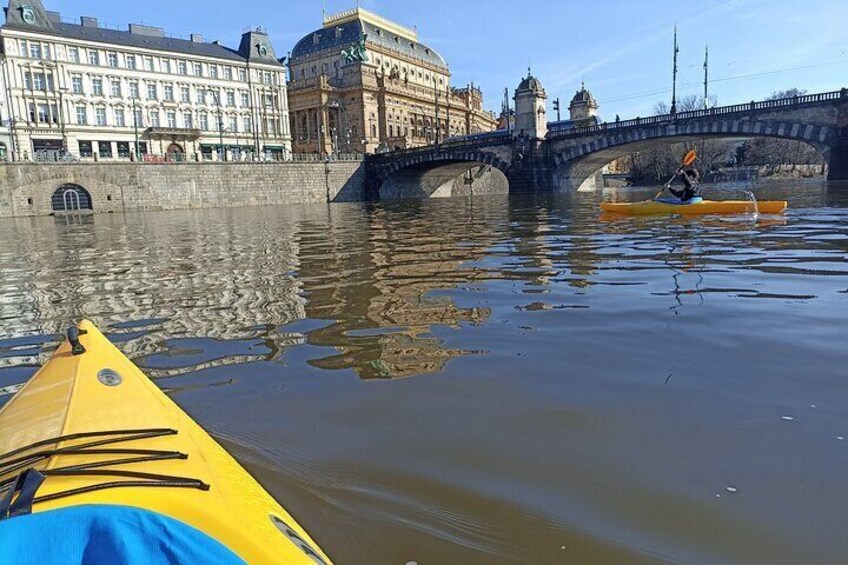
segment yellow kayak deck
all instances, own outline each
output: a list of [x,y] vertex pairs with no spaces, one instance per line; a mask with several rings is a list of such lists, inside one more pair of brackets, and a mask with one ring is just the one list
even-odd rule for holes
[[670,214],[693,215],[726,214],[751,214],[755,212],[762,214],[780,214],[788,207],[788,203],[784,201],[758,201],[755,208],[753,201],[716,201],[704,200],[698,203],[684,204],[676,204],[652,200],[637,202],[601,202],[601,207],[604,212],[631,215],[649,215]]
[[[176,519],[213,537],[249,564],[330,564],[330,560],[297,522],[217,443],[101,334],[90,321],[79,324],[84,353],[74,355],[68,340],[0,412],[0,481],[11,479],[25,469],[9,462],[39,452],[49,452],[24,464],[44,473],[47,478],[37,491],[33,513],[79,505],[121,505],[144,509]],[[88,474],[67,473],[68,468],[84,468]]]

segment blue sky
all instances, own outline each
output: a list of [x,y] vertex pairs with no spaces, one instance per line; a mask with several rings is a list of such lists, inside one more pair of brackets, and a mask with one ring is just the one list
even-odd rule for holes
[[[362,6],[403,24],[418,27],[421,40],[440,52],[451,65],[454,86],[475,82],[485,90],[487,108],[499,109],[504,87],[514,88],[530,64],[552,99],[560,95],[565,107],[583,80],[599,101],[602,118],[648,116],[657,100],[670,100],[672,29],[678,24],[680,48],[679,96],[702,93],[704,45],[710,44],[711,91],[722,105],[758,100],[776,91],[798,86],[811,92],[835,90],[848,85],[848,0],[704,0],[697,2],[651,0],[362,0]],[[235,47],[242,30],[263,24],[271,35],[279,56],[285,55],[300,37],[320,27],[322,2],[318,0],[255,0],[240,3],[229,0],[116,2],[104,0],[43,0],[47,9],[61,11],[64,19],[87,15],[98,17],[101,22],[124,27],[130,22],[164,26],[169,34],[184,35],[195,32]],[[356,0],[325,0],[327,11],[336,12],[356,6]]]

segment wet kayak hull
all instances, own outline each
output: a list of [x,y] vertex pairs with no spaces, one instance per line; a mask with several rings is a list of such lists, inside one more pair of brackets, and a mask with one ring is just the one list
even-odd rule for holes
[[[29,470],[46,476],[37,490],[29,519],[57,511],[76,508],[135,508],[149,513],[157,523],[175,520],[221,544],[246,563],[330,564],[330,560],[292,516],[225,450],[136,367],[89,322],[81,322],[78,342],[85,351],[75,354],[67,340],[50,359],[0,411],[0,481],[9,481]],[[19,458],[46,452],[22,468]],[[0,521],[0,540],[4,526],[22,518],[12,517]],[[35,527],[29,527],[32,536],[38,535]]]
[[784,212],[788,205],[787,201],[758,201],[755,207],[751,201],[719,201],[703,200],[699,202],[678,204],[653,200],[641,201],[643,202],[622,203],[602,202],[601,207],[604,212],[628,215],[659,215],[666,214],[701,215],[722,214],[726,215],[741,214],[750,214],[756,212],[760,214],[779,214]]

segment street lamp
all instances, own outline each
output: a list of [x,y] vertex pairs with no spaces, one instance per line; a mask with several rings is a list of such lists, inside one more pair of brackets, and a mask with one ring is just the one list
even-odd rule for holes
[[226,161],[226,152],[224,148],[223,133],[224,128],[220,93],[212,89],[207,89],[206,92],[212,95],[216,103],[218,111],[218,121],[219,143],[219,155],[221,161]]
[[137,96],[132,96],[132,104],[133,122],[134,128],[135,150],[135,154],[136,162],[139,162],[141,160],[141,156],[139,144],[139,128],[140,114],[137,103]]
[[[350,149],[350,140],[352,133],[350,125],[350,121],[347,113],[344,107],[337,101],[335,100],[329,103],[329,107],[340,110],[344,118],[345,126],[346,124],[345,133],[345,148],[348,152]],[[337,148],[338,150],[338,139],[336,139]],[[338,130],[338,124],[337,127]]]

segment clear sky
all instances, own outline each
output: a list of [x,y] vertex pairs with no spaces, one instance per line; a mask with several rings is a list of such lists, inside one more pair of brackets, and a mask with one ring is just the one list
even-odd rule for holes
[[[473,82],[483,87],[488,109],[499,110],[505,87],[515,88],[530,64],[551,98],[561,97],[565,108],[583,79],[598,101],[603,120],[650,115],[654,103],[671,97],[672,31],[678,25],[680,49],[678,96],[702,93],[704,48],[709,43],[711,91],[722,105],[761,99],[775,91],[798,87],[814,93],[848,87],[848,0],[703,0],[699,2],[651,0],[362,0],[361,5],[399,23],[418,27],[421,40],[441,53],[450,64],[455,87]],[[242,30],[262,24],[270,34],[279,57],[288,53],[299,38],[321,26],[321,0],[210,0],[198,1],[149,0],[134,2],[107,0],[43,0],[46,9],[61,11],[64,19],[87,15],[98,17],[101,22],[126,28],[128,22],[163,26],[167,33],[186,36],[194,32],[236,47]],[[354,7],[357,0],[326,0],[326,11],[333,13]]]

